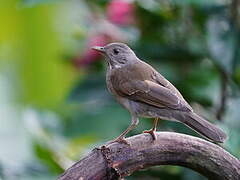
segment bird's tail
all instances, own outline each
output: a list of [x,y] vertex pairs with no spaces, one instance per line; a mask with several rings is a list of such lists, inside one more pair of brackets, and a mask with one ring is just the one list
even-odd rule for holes
[[182,115],[181,122],[182,122],[193,129],[194,130],[200,134],[208,138],[214,142],[220,143],[224,142],[225,139],[226,141],[227,136],[222,130],[213,124],[209,122],[203,118],[196,114],[192,112],[193,113],[186,113],[183,119],[183,116]]

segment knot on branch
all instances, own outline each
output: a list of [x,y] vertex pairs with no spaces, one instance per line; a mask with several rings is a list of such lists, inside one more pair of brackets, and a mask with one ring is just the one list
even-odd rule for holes
[[103,146],[99,149],[96,150],[100,150],[105,160],[107,168],[106,169],[106,173],[107,179],[118,179],[120,176],[117,169],[114,168],[115,164],[114,166],[114,161],[112,160],[111,155],[112,153],[110,149],[105,146]]

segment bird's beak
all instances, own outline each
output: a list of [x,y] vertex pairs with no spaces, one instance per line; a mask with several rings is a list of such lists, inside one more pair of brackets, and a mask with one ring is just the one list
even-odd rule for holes
[[92,47],[92,49],[102,53],[105,53],[105,51],[104,47],[99,46],[96,46]]

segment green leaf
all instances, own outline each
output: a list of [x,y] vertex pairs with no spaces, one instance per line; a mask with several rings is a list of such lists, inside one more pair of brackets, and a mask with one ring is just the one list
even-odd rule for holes
[[48,149],[47,146],[42,145],[44,144],[40,144],[36,142],[33,144],[33,148],[36,155],[41,161],[44,164],[48,167],[49,171],[53,172],[54,173],[59,174],[63,172],[63,170],[56,161],[56,157],[54,153],[53,151],[52,153],[51,149]]

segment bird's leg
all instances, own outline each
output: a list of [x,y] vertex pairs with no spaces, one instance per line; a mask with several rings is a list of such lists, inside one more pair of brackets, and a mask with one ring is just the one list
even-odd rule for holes
[[127,144],[129,145],[129,144],[125,139],[125,135],[130,131],[136,127],[139,121],[139,119],[137,117],[132,115],[132,121],[130,126],[115,139],[107,143],[107,145],[115,142]]
[[156,141],[156,135],[155,134],[157,127],[157,125],[159,118],[155,118],[154,121],[153,126],[151,130],[147,130],[143,131],[143,133],[147,133],[151,134],[151,135],[154,141],[155,139]]

